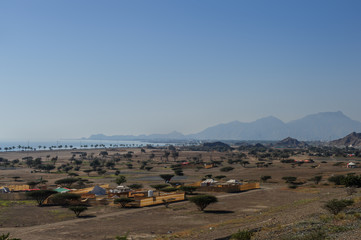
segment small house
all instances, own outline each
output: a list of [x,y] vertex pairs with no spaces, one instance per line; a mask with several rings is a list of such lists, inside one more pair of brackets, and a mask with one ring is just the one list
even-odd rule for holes
[[212,179],[207,179],[201,182],[201,186],[212,186],[217,184],[219,182]]
[[350,162],[347,164],[347,168],[356,168],[356,164],[352,162]]

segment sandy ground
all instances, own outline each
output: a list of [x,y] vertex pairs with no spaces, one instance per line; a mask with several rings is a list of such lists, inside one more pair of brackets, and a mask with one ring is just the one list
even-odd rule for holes
[[[270,168],[256,168],[254,163],[258,160],[250,158],[251,164],[245,168],[238,164],[231,164],[223,163],[223,166],[233,166],[234,170],[226,173],[219,171],[221,167],[209,169],[184,169],[185,176],[181,181],[188,182],[198,181],[207,174],[218,175],[226,175],[228,179],[259,180],[260,176],[271,175],[272,179],[261,185],[261,189],[241,193],[229,194],[224,193],[212,194],[217,195],[219,202],[208,207],[205,212],[201,212],[196,209],[195,205],[187,201],[171,204],[168,209],[164,205],[135,209],[123,209],[116,207],[104,206],[90,207],[82,218],[75,218],[72,212],[59,206],[39,207],[30,202],[23,202],[15,203],[10,206],[0,206],[0,233],[10,232],[12,237],[17,237],[23,240],[51,239],[114,239],[118,235],[123,235],[128,232],[131,239],[212,239],[223,238],[234,233],[239,229],[255,229],[259,228],[268,229],[255,234],[254,239],[278,239],[277,229],[285,229],[300,221],[309,219],[318,214],[327,214],[322,206],[327,200],[346,197],[345,189],[328,185],[326,180],[330,175],[354,172],[360,175],[361,169],[347,169],[341,166],[332,166],[338,159],[328,159],[328,163],[320,163],[325,159],[316,159],[317,168],[311,168],[311,164],[305,164],[293,168],[290,164],[283,164],[276,160]],[[172,159],[167,163],[160,159],[163,150],[153,150],[157,160],[150,165],[154,167],[151,171],[139,170],[140,162],[146,158],[152,152],[147,150],[147,154],[141,154],[139,149],[129,149],[134,151],[133,163],[134,169],[125,168],[125,161],[121,161],[117,167],[128,179],[128,184],[137,183],[143,183],[145,187],[162,182],[158,175],[162,173],[173,173],[169,168],[172,163]],[[32,169],[22,165],[13,170],[0,170],[0,184],[22,184],[40,177],[47,179],[51,185],[55,180],[66,177],[66,173],[31,173]],[[48,155],[60,157],[56,165],[65,164],[72,155],[70,151],[46,151],[29,153],[19,152],[0,153],[0,157],[4,157],[10,160],[19,159],[25,156],[41,157],[44,161]],[[89,179],[95,183],[109,183],[115,186],[114,179],[114,170],[109,170],[104,176],[99,176],[94,172]],[[285,176],[295,176],[306,184],[296,189],[289,189],[281,178]],[[185,160],[199,154],[205,159],[211,158],[220,158],[223,154],[213,153],[211,157],[205,152],[181,152],[179,158]],[[356,239],[358,232],[354,230],[337,235],[339,239]],[[323,175],[323,180],[318,186],[307,180],[315,175]],[[89,154],[98,155],[100,150],[87,150]],[[80,177],[87,178],[86,174],[80,171]],[[21,176],[16,183],[12,176]],[[295,158],[302,159],[306,156],[296,156]],[[123,154],[124,150],[118,152]]]

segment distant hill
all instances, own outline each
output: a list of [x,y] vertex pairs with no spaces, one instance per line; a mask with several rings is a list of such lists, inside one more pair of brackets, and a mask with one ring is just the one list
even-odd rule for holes
[[351,119],[345,115],[340,111],[336,112],[327,112],[309,115],[305,117],[288,123],[289,131],[290,129],[289,136],[302,140],[331,140],[335,139],[340,138],[354,131],[361,132],[361,122],[357,121]]
[[280,141],[273,145],[274,147],[291,148],[304,148],[308,146],[305,142],[299,141],[296,139],[289,137],[286,138]]
[[214,151],[223,152],[228,151],[233,149],[227,144],[217,141],[219,142],[207,142],[200,145],[193,146],[189,146],[184,149],[187,149],[193,151]]
[[189,135],[190,137],[195,139],[244,140],[280,140],[289,137],[295,138],[301,140],[330,140],[340,138],[353,131],[361,131],[361,122],[353,120],[343,114],[343,113],[339,111],[337,112],[326,112],[309,115],[300,119],[285,123],[274,117],[263,118],[249,123],[242,123],[237,121],[226,124],[221,124],[208,128],[198,134]]
[[232,122],[227,124],[220,124],[213,127],[208,128],[201,132],[196,134],[188,135],[188,137],[196,139],[208,139],[231,140],[275,140],[284,138],[288,136],[288,130],[286,124],[280,120],[272,116],[264,118],[248,123],[244,123],[237,121]]
[[332,146],[342,146],[347,147],[345,146],[357,147],[361,147],[361,133],[352,132],[352,133],[340,139],[335,140],[330,142],[329,144]]
[[246,123],[235,121],[210,127],[198,133],[187,135],[174,131],[168,134],[159,134],[132,136],[133,135],[122,135],[106,136],[102,134],[91,135],[88,139],[97,140],[143,140],[148,141],[153,140],[162,141],[173,140],[171,141],[196,140],[205,140],[209,141],[226,140],[280,140],[288,137],[295,138],[302,141],[313,141],[318,140],[329,141],[335,139],[341,138],[351,132],[361,132],[361,122],[352,120],[341,112],[325,112],[309,115],[297,120],[285,123],[279,119],[272,116],[259,119],[255,121]]
[[93,140],[117,140],[128,141],[132,141],[145,140],[143,141],[156,140],[160,141],[163,140],[182,140],[187,139],[187,137],[181,133],[174,131],[173,132],[166,134],[161,134],[141,135],[136,136],[132,135],[119,135],[107,136],[103,134],[98,134],[92,135],[88,138],[84,138],[86,139]]

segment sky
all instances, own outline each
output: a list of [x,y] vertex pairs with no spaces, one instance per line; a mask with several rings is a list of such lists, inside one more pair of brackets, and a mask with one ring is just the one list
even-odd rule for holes
[[361,2],[357,0],[305,0],[301,1],[261,0],[199,0],[195,1],[187,0],[109,0],[105,1],[77,0],[50,1],[46,0],[0,0],[0,107],[1,111],[0,140],[38,140],[88,137],[92,134],[102,133],[108,135],[167,133],[175,130],[186,134],[199,132],[208,127],[237,120],[247,122],[272,115],[286,122],[319,112],[340,111],[354,120],[361,121],[361,13]]

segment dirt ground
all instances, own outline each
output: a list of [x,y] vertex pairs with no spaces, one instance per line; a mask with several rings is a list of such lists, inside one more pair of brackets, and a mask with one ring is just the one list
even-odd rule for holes
[[[334,186],[327,182],[327,178],[336,174],[361,173],[361,168],[348,169],[343,166],[334,166],[334,163],[342,160],[332,158],[326,159],[314,158],[315,163],[294,166],[274,161],[270,167],[264,168],[257,168],[255,164],[257,160],[249,157],[250,164],[246,167],[236,164],[229,164],[225,162],[219,167],[208,169],[184,168],[184,176],[171,180],[189,183],[198,181],[207,174],[218,175],[226,175],[228,179],[235,179],[249,181],[259,181],[260,177],[267,175],[273,177],[266,183],[261,183],[261,189],[238,193],[209,193],[217,196],[219,202],[208,206],[205,212],[198,211],[195,205],[187,201],[170,204],[168,208],[163,205],[141,208],[122,208],[110,206],[99,206],[89,207],[82,218],[76,218],[72,212],[65,208],[54,206],[37,207],[33,201],[29,200],[12,202],[1,200],[0,205],[0,233],[11,233],[11,236],[24,240],[51,239],[111,239],[129,233],[129,239],[217,239],[225,238],[241,229],[264,229],[254,234],[254,239],[280,239],[279,234],[283,231],[293,232],[299,222],[328,214],[321,206],[327,201],[334,198],[338,199],[348,197],[344,188]],[[127,177],[127,184],[142,183],[146,189],[151,184],[163,183],[158,174],[165,173],[173,173],[169,166],[175,163],[171,157],[166,162],[161,157],[163,150],[148,150],[146,154],[142,154],[139,149],[124,149],[114,152],[109,151],[109,156],[117,152],[122,154],[132,150],[135,154],[132,160],[133,168],[129,170],[125,165],[125,161],[121,161],[116,167]],[[66,177],[67,173],[46,173],[36,172],[23,164],[9,170],[0,170],[0,185],[9,184],[24,184],[28,181],[41,178],[48,180],[47,184],[52,185],[55,180]],[[36,158],[49,159],[49,155],[60,157],[56,165],[65,164],[72,155],[70,149],[61,151],[17,152],[0,153],[0,156],[10,160],[23,158],[30,155]],[[116,187],[114,171],[109,169],[106,174],[101,176],[94,172],[89,177],[80,170],[79,177],[89,179],[94,183],[108,183]],[[194,156],[201,154],[204,161],[221,158],[225,153],[191,152],[180,152],[178,160],[187,160]],[[295,189],[290,189],[281,177],[294,176],[306,183]],[[139,170],[140,162],[148,158],[151,151],[155,154],[155,160],[150,164],[154,168],[149,171]],[[337,233],[337,239],[358,239],[352,237],[359,236],[359,229]],[[323,175],[323,180],[317,185],[308,180],[317,175]],[[233,166],[234,170],[227,172],[220,172],[222,166]],[[99,155],[100,150],[86,150],[89,154]],[[291,157],[297,159],[306,159],[305,155]],[[359,190],[353,197],[358,198],[361,194]],[[14,175],[20,177],[17,181],[13,180]]]

